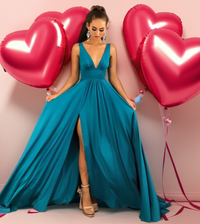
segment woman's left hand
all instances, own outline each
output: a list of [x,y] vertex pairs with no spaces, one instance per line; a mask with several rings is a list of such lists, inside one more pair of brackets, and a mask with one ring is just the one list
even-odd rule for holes
[[132,110],[136,110],[136,106],[135,102],[129,99],[126,100],[129,105],[134,109]]

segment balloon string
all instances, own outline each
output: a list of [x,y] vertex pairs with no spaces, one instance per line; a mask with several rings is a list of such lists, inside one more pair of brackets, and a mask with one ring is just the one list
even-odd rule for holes
[[32,214],[39,213],[39,211],[34,209],[35,208],[31,208],[27,213]]
[[5,215],[7,214],[3,213],[0,213],[0,218],[4,216]]
[[[182,206],[177,213],[172,216],[168,217],[165,215],[161,216],[163,217],[165,221],[168,221],[168,219],[177,215],[181,213],[184,209],[185,208],[196,211],[200,210],[200,206],[198,206],[191,202],[188,198],[185,192],[179,176],[172,156],[167,142],[168,128],[168,127],[171,123],[171,120],[167,117],[163,116],[164,124],[164,128],[165,144],[163,160],[162,173],[162,186],[164,198],[166,202],[172,202],[172,201],[176,203],[177,204]],[[187,206],[185,206],[172,199],[173,200],[170,200],[166,197],[164,189],[164,172],[166,156],[166,152],[168,152],[171,162],[173,166],[178,183],[182,193],[191,206],[195,208],[196,209],[191,208]],[[164,108],[164,110],[168,110],[168,108]],[[161,113],[162,115],[162,112]]]

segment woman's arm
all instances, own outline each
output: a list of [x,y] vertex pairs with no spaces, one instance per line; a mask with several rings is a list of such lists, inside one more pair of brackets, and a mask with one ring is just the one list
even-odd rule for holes
[[69,89],[78,82],[79,78],[79,48],[78,43],[77,43],[73,45],[71,53],[71,72],[70,76],[64,85],[56,94],[47,96],[46,99],[48,101],[49,101],[55,98],[63,93]]
[[136,108],[135,103],[129,99],[124,90],[120,80],[119,79],[117,75],[116,69],[117,59],[117,52],[116,48],[114,44],[111,44],[110,47],[110,64],[108,70],[108,77],[109,81],[111,84],[115,89],[130,105],[135,111]]

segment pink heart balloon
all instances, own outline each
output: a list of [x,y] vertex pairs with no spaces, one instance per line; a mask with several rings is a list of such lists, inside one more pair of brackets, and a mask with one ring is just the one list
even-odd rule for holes
[[148,86],[150,91],[155,97],[161,105],[167,107],[171,107],[179,105],[187,101],[198,94],[200,90],[200,38],[190,38],[183,40],[179,35],[172,31],[165,29],[157,29],[149,32],[143,43],[141,55],[141,64],[143,73]]
[[41,88],[45,88],[51,86],[53,82],[59,73],[60,69],[62,66],[65,50],[66,39],[64,31],[62,27],[63,26],[58,20],[51,18],[42,18],[42,19],[35,21],[28,30],[17,31],[10,34],[6,36],[4,40],[1,44],[0,55],[0,62],[5,70],[16,79],[28,85]]
[[74,44],[78,42],[78,41],[82,26],[86,18],[86,16],[89,11],[87,8],[81,7],[73,7],[68,9],[63,13],[52,11],[46,12],[38,16],[36,19],[37,20],[44,17],[52,17],[56,18],[63,24],[67,41],[67,44],[65,44],[69,47],[66,50],[65,57],[63,63],[63,64],[67,64],[71,59],[71,51]]
[[140,4],[133,7],[129,10],[125,16],[123,23],[123,32],[128,51],[132,62],[138,72],[138,74],[141,80],[145,86],[147,86],[141,70],[140,59],[140,47],[139,47],[142,40],[149,31],[156,28],[163,28],[172,30],[181,36],[183,28],[182,27],[182,23],[179,17],[172,13],[164,12],[156,13],[149,7],[145,5],[141,4]]

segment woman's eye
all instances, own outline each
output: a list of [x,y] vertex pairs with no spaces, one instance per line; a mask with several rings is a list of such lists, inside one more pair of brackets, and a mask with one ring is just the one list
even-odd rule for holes
[[[97,29],[96,28],[92,28],[93,31],[96,31]],[[104,29],[98,31],[102,32],[104,31]]]

